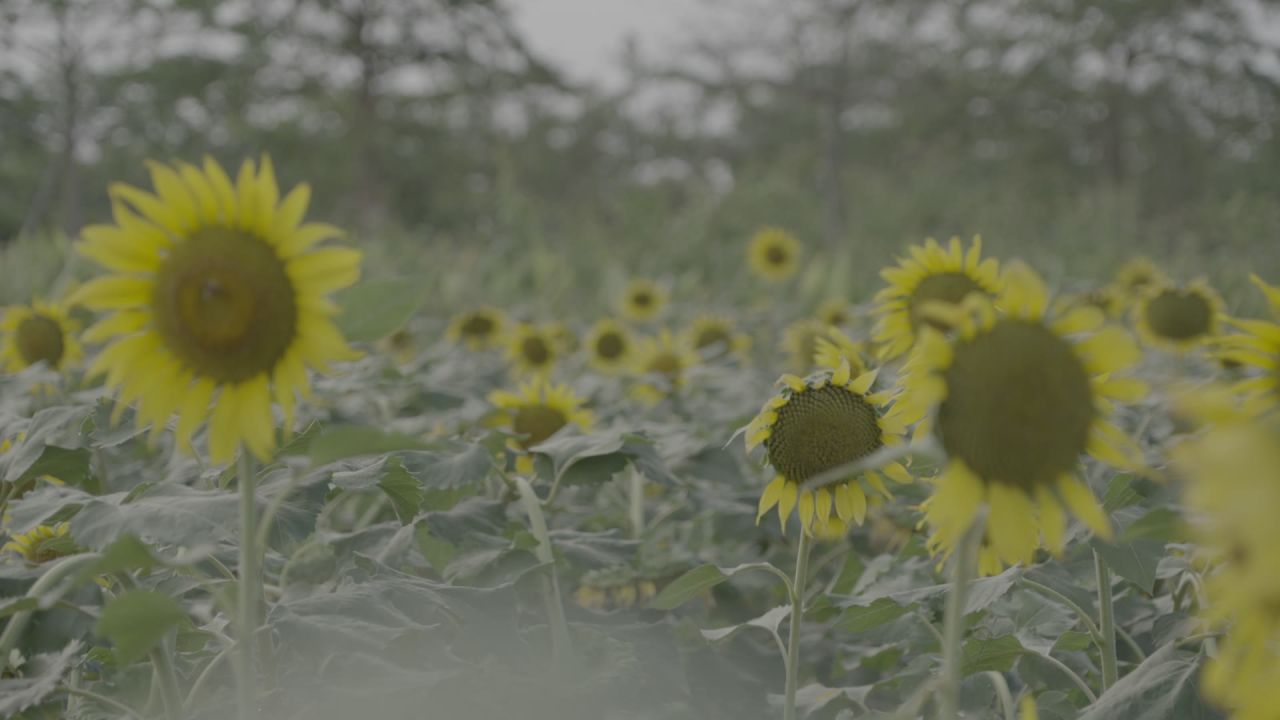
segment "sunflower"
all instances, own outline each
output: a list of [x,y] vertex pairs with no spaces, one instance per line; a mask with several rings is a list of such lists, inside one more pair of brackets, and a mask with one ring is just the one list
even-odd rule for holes
[[822,370],[806,378],[786,374],[779,379],[780,392],[768,401],[744,430],[747,453],[763,443],[768,464],[774,468],[776,475],[763,491],[758,506],[757,523],[776,506],[783,530],[793,510],[797,508],[803,531],[813,536],[828,538],[843,534],[851,523],[861,524],[866,514],[868,500],[862,481],[886,499],[891,496],[880,475],[901,483],[911,482],[911,476],[901,464],[891,460],[877,469],[850,473],[834,482],[814,489],[801,488],[808,481],[856,462],[883,448],[902,443],[906,425],[883,410],[893,397],[889,392],[869,393],[877,375],[874,370],[853,377],[848,361],[833,370]]
[[451,321],[446,332],[446,338],[452,343],[465,345],[469,350],[478,351],[495,348],[500,345],[506,319],[501,310],[488,306],[482,306],[456,315]]
[[40,525],[27,532],[11,537],[10,541],[0,548],[0,552],[14,552],[20,555],[30,564],[42,564],[72,554],[77,550],[68,536],[69,528],[66,523],[57,523],[55,526]]
[[1228,633],[1205,668],[1204,683],[1206,697],[1231,710],[1234,718],[1273,720],[1276,716],[1276,688],[1280,683],[1280,572],[1273,561],[1275,545],[1280,541],[1280,530],[1269,516],[1280,503],[1280,426],[1274,417],[1262,421],[1237,407],[1229,393],[1211,389],[1183,399],[1182,408],[1194,419],[1211,423],[1207,431],[1178,445],[1172,452],[1173,465],[1186,477],[1185,501],[1193,513],[1197,544],[1213,563],[1203,585],[1208,602],[1201,613],[1210,627]]
[[559,358],[559,345],[550,329],[525,323],[521,323],[512,328],[506,338],[506,352],[508,361],[518,375],[545,375],[549,374]]
[[3,337],[3,343],[0,347],[0,358],[9,372],[17,372],[41,362],[51,369],[60,370],[79,362],[82,356],[82,349],[76,337],[79,331],[79,324],[69,317],[68,306],[36,300],[29,306],[16,306],[7,308],[0,323],[0,333]]
[[1165,284],[1152,286],[1138,299],[1134,308],[1134,324],[1144,343],[1180,352],[1185,352],[1213,341],[1219,332],[1221,318],[1225,313],[1224,302],[1206,282],[1198,281],[1184,287]]
[[326,296],[357,281],[360,271],[361,252],[346,247],[316,247],[321,241],[343,235],[335,226],[302,222],[311,195],[308,185],[299,185],[281,199],[271,160],[264,155],[259,165],[245,160],[234,183],[216,162],[206,157],[202,170],[187,163],[149,165],[155,194],[119,183],[110,187],[115,224],[86,227],[79,251],[115,273],[84,284],[72,297],[91,309],[112,313],[85,333],[88,340],[111,340],[90,368],[91,374],[106,374],[106,385],[119,391],[119,408],[137,401],[137,422],[158,428],[176,411],[179,447],[187,447],[196,428],[208,417],[210,456],[214,462],[230,461],[241,444],[259,458],[270,459],[276,444],[272,403],[280,405],[286,429],[292,424],[297,396],[309,393],[308,368],[326,372],[334,361],[356,358],[332,320],[339,310]]
[[547,440],[564,427],[571,425],[588,432],[594,421],[592,413],[582,407],[586,401],[576,395],[568,385],[552,384],[541,376],[519,385],[518,391],[495,390],[489,396],[489,402],[500,411],[495,419],[513,433],[506,446],[516,455],[516,470],[523,473],[532,472],[532,460],[528,453],[529,449]]
[[800,241],[791,233],[778,227],[765,227],[756,232],[751,239],[748,249],[748,259],[750,268],[758,277],[771,282],[783,281],[794,275],[798,268],[801,249]]
[[832,327],[845,327],[850,324],[853,319],[853,312],[851,307],[845,299],[837,297],[832,297],[827,299],[818,307],[816,315],[821,320]]
[[1260,410],[1280,407],[1280,288],[1268,285],[1255,275],[1250,278],[1264,293],[1269,301],[1274,321],[1240,319],[1227,320],[1243,332],[1224,336],[1220,339],[1217,354],[1222,361],[1257,370],[1262,373],[1239,381],[1235,389]]
[[638,278],[631,281],[624,290],[620,300],[620,309],[625,318],[639,322],[649,322],[659,317],[665,308],[670,296],[665,288],[650,280]]
[[624,372],[629,366],[634,348],[634,340],[631,334],[623,324],[612,318],[602,318],[590,329],[584,341],[584,346],[587,352],[589,365],[601,373],[615,375]]
[[677,337],[664,328],[658,336],[645,338],[640,341],[633,363],[633,373],[643,381],[633,389],[633,396],[648,404],[654,404],[676,392],[683,386],[687,370],[699,362],[700,357],[684,337]]
[[1147,292],[1151,287],[1168,284],[1168,278],[1150,258],[1145,256],[1134,256],[1124,263],[1117,272],[1112,284],[1113,291],[1120,295],[1122,299],[1130,300]]
[[820,368],[833,369],[838,368],[842,362],[849,362],[854,374],[859,375],[867,371],[868,367],[863,353],[864,345],[852,339],[842,331],[834,327],[829,327],[825,333],[815,338],[814,345],[815,350],[811,359],[812,363]]
[[925,316],[922,311],[931,304],[958,304],[970,294],[993,298],[999,290],[999,263],[994,259],[981,260],[981,238],[975,236],[968,252],[964,251],[959,238],[952,238],[947,249],[942,248],[934,239],[928,239],[923,246],[909,247],[910,258],[901,258],[896,266],[882,270],[880,275],[889,284],[875,296],[877,306],[873,312],[879,316],[871,337],[879,346],[879,357],[887,360],[901,356],[911,349],[922,326],[928,325],[943,329],[937,316]]
[[572,328],[567,323],[560,321],[556,321],[545,326],[545,330],[555,343],[558,351],[562,355],[568,355],[577,350],[579,343],[579,338]]
[[915,433],[921,438],[935,429],[948,458],[925,509],[927,522],[934,530],[933,549],[948,554],[987,506],[986,539],[1002,563],[1030,562],[1041,536],[1054,554],[1062,551],[1067,520],[1064,506],[1100,536],[1109,537],[1110,525],[1090,488],[1075,475],[1082,456],[1087,454],[1120,467],[1139,467],[1138,449],[1106,419],[1112,400],[1137,400],[1146,390],[1142,383],[1113,375],[1141,359],[1136,343],[1119,327],[1104,327],[1104,315],[1095,308],[1076,308],[1058,317],[1049,317],[1047,292],[1039,276],[1021,262],[1007,267],[998,303],[1003,315],[986,299],[975,295],[960,306],[934,306],[959,336],[951,343],[932,326],[924,331],[906,366],[903,397],[895,408],[909,419],[923,418]]
[[685,332],[687,344],[691,346],[705,359],[720,359],[731,355],[743,359],[751,348],[751,337],[745,334],[737,332],[731,320],[720,315],[704,314],[694,319]]

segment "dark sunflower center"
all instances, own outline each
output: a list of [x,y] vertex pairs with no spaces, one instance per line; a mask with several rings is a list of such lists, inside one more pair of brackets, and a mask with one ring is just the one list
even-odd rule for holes
[[489,336],[494,331],[494,323],[491,317],[483,315],[473,314],[462,324],[461,329],[462,334],[468,336],[482,338]]
[[653,298],[648,292],[636,292],[632,298],[633,304],[640,307],[649,307],[653,302]]
[[1200,294],[1192,291],[1172,290],[1163,290],[1146,305],[1145,316],[1148,325],[1157,336],[1177,340],[1188,340],[1207,333],[1211,330],[1213,312],[1210,303]]
[[267,243],[245,232],[222,228],[205,228],[175,246],[158,271],[152,309],[158,331],[170,351],[192,371],[221,383],[240,382],[272,369],[283,356],[296,336],[298,314],[294,287],[281,260]]
[[919,327],[922,322],[944,331],[948,329],[946,325],[935,318],[924,317],[921,312],[927,304],[933,302],[941,302],[951,304],[958,304],[971,292],[985,292],[974,280],[964,273],[956,272],[945,272],[926,277],[919,283],[909,299],[909,309],[912,326]]
[[843,310],[833,310],[826,313],[825,321],[829,324],[835,326],[842,326],[849,322],[849,314]]
[[774,265],[784,265],[789,259],[789,254],[786,249],[779,245],[770,245],[765,252],[765,257],[769,264]]
[[1069,344],[1038,323],[1016,320],[1001,320],[988,331],[955,347],[953,365],[943,374],[949,395],[939,408],[937,430],[948,456],[962,460],[985,481],[1003,482],[1029,490],[1055,482],[1059,476],[1074,469],[1085,450],[1095,412],[1089,376]]
[[522,436],[518,441],[521,446],[526,449],[544,442],[567,423],[566,417],[558,410],[542,405],[533,405],[520,408],[516,413],[513,420],[513,429],[518,435]]
[[539,366],[546,364],[551,359],[551,352],[546,342],[540,337],[526,337],[522,342],[521,347],[521,351],[526,361],[532,365]]
[[64,352],[64,340],[61,327],[55,320],[39,313],[23,319],[16,330],[16,344],[19,353],[28,366],[43,361],[51,368],[56,368]]
[[769,461],[780,474],[789,480],[799,483],[833,469],[848,464],[868,455],[883,446],[875,408],[862,397],[843,388],[829,385],[819,390],[807,390],[792,395],[788,402],[777,411],[778,417],[770,436],[765,442]]
[[622,356],[625,350],[625,342],[619,334],[610,332],[601,335],[597,340],[595,345],[597,356],[602,358],[611,360]]
[[722,327],[708,327],[699,332],[695,340],[695,345],[697,349],[702,350],[718,347],[728,347],[731,343],[731,338],[729,332]]

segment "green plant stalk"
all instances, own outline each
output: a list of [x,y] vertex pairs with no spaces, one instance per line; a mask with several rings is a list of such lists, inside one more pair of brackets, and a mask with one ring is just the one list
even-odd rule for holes
[[162,643],[150,651],[149,655],[154,669],[154,680],[158,683],[166,718],[170,720],[180,720],[183,716],[183,702],[176,675],[166,643]]
[[1100,639],[1099,648],[1101,657],[1102,685],[1103,693],[1118,681],[1117,642],[1115,627],[1111,577],[1109,569],[1101,555],[1095,549],[1094,556],[1096,577],[1100,612],[1099,623]]
[[953,558],[953,579],[945,614],[943,655],[944,675],[939,697],[940,720],[956,720],[959,716],[959,698],[962,679],[962,648],[964,633],[964,613],[968,584],[976,572],[978,546],[982,535],[982,523],[975,523],[963,536]]
[[[56,587],[59,582],[101,559],[101,555],[97,553],[85,553],[65,558],[48,570],[31,585],[25,597],[38,598]],[[13,614],[0,637],[0,662],[6,661],[12,651],[16,646],[36,610],[24,610]],[[72,587],[66,587],[49,601],[50,605]]]
[[985,673],[991,681],[1001,702],[1005,720],[1017,720],[1015,705],[1007,683],[1002,673],[994,671],[989,671]]
[[628,485],[629,515],[631,535],[632,539],[638,539],[643,536],[645,525],[644,500],[645,486],[643,475],[633,467],[629,471]]
[[237,649],[238,711],[240,720],[252,720],[257,717],[258,683],[256,666],[254,637],[258,626],[258,599],[261,595],[262,576],[258,564],[255,480],[253,461],[247,449],[242,446],[237,463],[241,539],[239,551],[240,577],[236,609],[238,635]]
[[541,503],[527,479],[515,475],[514,481],[519,493],[522,504],[529,518],[531,531],[538,543],[535,554],[540,563],[548,566],[548,573],[543,580],[543,597],[552,633],[552,654],[558,668],[567,668],[573,659],[573,648],[554,565],[554,556],[550,537]]
[[795,576],[790,588],[791,598],[791,606],[786,665],[784,711],[784,720],[796,720],[796,697],[798,686],[800,647],[800,639],[804,608],[805,585],[807,580],[810,550],[810,540],[808,532],[802,528],[798,545]]

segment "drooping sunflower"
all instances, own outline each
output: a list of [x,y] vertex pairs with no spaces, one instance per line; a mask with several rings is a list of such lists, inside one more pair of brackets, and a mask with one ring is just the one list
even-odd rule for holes
[[748,248],[748,260],[750,268],[758,277],[771,282],[779,282],[787,279],[794,275],[798,268],[801,251],[801,245],[798,239],[789,231],[776,227],[765,227],[756,232],[751,239]]
[[698,364],[700,357],[685,338],[673,335],[669,330],[664,329],[655,337],[642,338],[639,342],[633,364],[633,372],[640,381],[632,390],[633,397],[647,404],[654,404],[677,392],[683,387],[688,369]]
[[0,335],[4,341],[0,348],[0,356],[7,372],[18,372],[32,365],[42,362],[51,369],[60,370],[78,363],[82,357],[82,349],[77,337],[80,325],[70,317],[66,305],[35,300],[30,306],[15,306],[5,309],[0,325]]
[[1230,362],[1260,373],[1239,381],[1234,388],[1259,412],[1280,407],[1280,287],[1270,286],[1255,275],[1250,278],[1267,297],[1275,321],[1243,319],[1229,319],[1230,323],[1242,332],[1224,336],[1220,339],[1217,354],[1223,362]]
[[1104,315],[1095,308],[1078,307],[1056,317],[1050,316],[1046,286],[1028,266],[1015,262],[1006,269],[996,306],[976,294],[959,306],[934,307],[958,336],[950,342],[935,327],[925,329],[905,369],[903,397],[895,407],[909,419],[921,418],[917,438],[935,431],[948,458],[925,509],[934,537],[930,544],[941,553],[951,552],[986,507],[985,540],[1004,564],[1030,561],[1043,536],[1045,546],[1057,555],[1063,548],[1068,509],[1101,537],[1109,536],[1111,526],[1091,490],[1076,474],[1085,454],[1120,467],[1137,468],[1142,464],[1136,446],[1106,419],[1114,400],[1137,400],[1146,390],[1140,381],[1116,376],[1141,358],[1137,345],[1121,328],[1104,325]]
[[588,333],[584,343],[588,356],[588,363],[598,371],[610,375],[620,374],[628,368],[634,348],[634,341],[630,331],[622,324],[613,318],[603,318],[596,323]]
[[53,525],[40,525],[27,532],[12,536],[9,542],[0,548],[0,552],[14,552],[23,557],[25,561],[31,564],[42,564],[74,553],[77,549],[68,536],[69,528],[66,522]]
[[583,408],[585,400],[575,394],[571,387],[561,384],[552,384],[541,376],[519,385],[517,392],[496,389],[489,396],[489,400],[500,412],[495,420],[513,433],[506,446],[516,455],[516,470],[523,473],[532,472],[532,460],[528,453],[529,449],[547,440],[567,425],[589,432],[594,422],[593,413]]
[[880,475],[903,484],[913,480],[903,465],[892,460],[875,469],[853,472],[833,483],[813,489],[802,488],[805,482],[864,459],[882,448],[902,443],[907,424],[885,412],[885,406],[894,398],[890,392],[870,393],[877,374],[873,370],[854,377],[848,361],[833,370],[823,370],[804,378],[785,374],[778,382],[781,391],[768,401],[744,430],[747,453],[763,443],[767,461],[777,474],[763,491],[759,502],[757,523],[775,506],[783,530],[793,510],[797,510],[803,531],[815,537],[833,537],[844,533],[851,523],[861,524],[866,514],[868,498],[862,482],[887,499],[891,496]]
[[1131,300],[1145,294],[1151,287],[1168,284],[1167,276],[1148,256],[1134,256],[1124,263],[1117,272],[1112,283],[1112,290],[1126,300]]
[[662,314],[669,300],[669,294],[664,287],[648,279],[638,278],[631,281],[624,290],[620,299],[620,310],[623,316],[633,321],[640,322],[649,322],[654,320]]
[[451,321],[446,332],[446,338],[452,343],[465,345],[469,350],[480,351],[495,348],[500,345],[507,319],[501,310],[490,306],[482,306],[456,315]]
[[513,327],[506,337],[506,353],[508,361],[517,376],[536,375],[545,376],[549,374],[559,359],[560,355],[558,345],[555,338],[548,328],[522,323]]
[[816,317],[832,327],[843,328],[847,327],[853,320],[853,311],[848,302],[844,298],[836,297],[830,297],[822,302],[816,313]]
[[733,356],[741,359],[745,357],[751,346],[751,337],[737,331],[731,319],[718,315],[704,314],[695,318],[685,332],[687,343],[705,359],[712,360]]
[[1205,282],[1198,281],[1182,287],[1163,284],[1150,287],[1137,301],[1134,308],[1134,326],[1144,343],[1179,352],[1186,352],[1212,342],[1219,334],[1222,318],[1225,313],[1225,305],[1216,292]]
[[118,390],[118,408],[137,402],[137,422],[158,428],[177,412],[178,447],[187,448],[194,431],[208,418],[210,457],[217,464],[231,460],[241,444],[259,458],[269,459],[277,445],[272,404],[280,406],[286,427],[292,424],[298,394],[309,393],[308,369],[327,371],[335,361],[357,358],[332,320],[339,310],[326,296],[357,281],[362,253],[346,247],[318,247],[320,242],[343,235],[336,226],[302,221],[310,199],[310,188],[302,183],[281,199],[272,162],[264,155],[259,164],[245,160],[234,181],[209,157],[200,169],[187,163],[150,165],[154,193],[118,183],[110,187],[115,224],[86,227],[79,250],[114,273],[85,283],[71,298],[89,308],[111,313],[85,333],[89,341],[110,341],[90,368],[91,374],[105,374],[107,386]]
[[971,294],[992,299],[999,291],[1000,276],[998,260],[981,258],[981,237],[975,236],[969,249],[965,252],[959,238],[951,238],[948,248],[944,249],[934,239],[928,239],[923,246],[909,247],[910,257],[900,259],[897,265],[881,271],[881,276],[889,284],[875,296],[877,321],[871,337],[878,345],[878,355],[885,360],[896,358],[911,350],[923,325],[941,328],[941,320],[937,315],[926,316],[923,311],[930,305],[959,303]]

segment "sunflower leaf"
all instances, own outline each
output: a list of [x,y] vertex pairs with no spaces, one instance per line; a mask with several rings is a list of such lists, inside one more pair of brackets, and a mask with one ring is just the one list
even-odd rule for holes
[[23,665],[24,676],[20,677],[0,679],[0,717],[13,717],[27,709],[40,704],[56,691],[63,677],[73,664],[73,660],[80,648],[80,642],[73,640],[59,652],[36,655]]
[[1223,717],[1220,713],[1207,706],[1199,695],[1199,656],[1184,652],[1179,652],[1175,641],[1160,648],[1103,694],[1080,715],[1080,720],[1203,720]]
[[690,570],[666,586],[649,604],[650,609],[671,610],[739,574],[751,571],[781,572],[767,562],[745,564],[727,568],[723,568],[708,564]]
[[365,281],[339,293],[334,297],[342,310],[335,321],[349,342],[372,342],[387,336],[399,329],[416,313],[426,300],[429,287],[421,282],[410,278]]
[[168,631],[186,619],[187,615],[177,600],[162,592],[141,590],[130,590],[109,601],[103,609],[96,627],[96,633],[112,641],[117,659],[124,665],[138,660],[159,643]]

